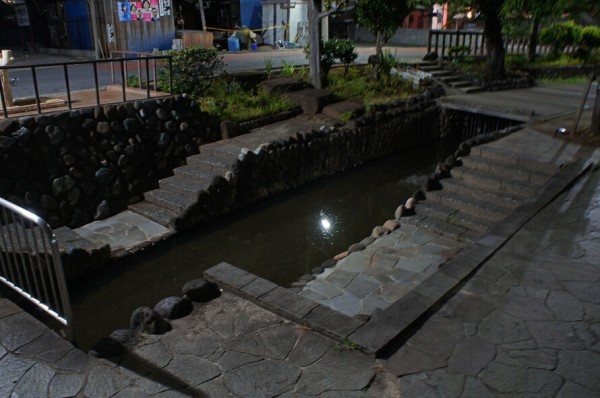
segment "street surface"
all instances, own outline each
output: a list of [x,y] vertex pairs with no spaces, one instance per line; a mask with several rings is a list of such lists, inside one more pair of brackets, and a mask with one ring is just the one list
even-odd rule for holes
[[[282,67],[284,62],[298,66],[309,65],[302,49],[288,49],[272,50],[268,47],[252,52],[224,52],[225,70],[230,73],[236,73],[255,70],[265,70],[265,60],[270,59],[275,69]],[[10,78],[16,78],[16,84],[12,87],[14,99],[32,98],[35,94],[31,69],[28,65],[81,61],[88,61],[88,59],[46,54],[27,54],[15,52],[13,65],[23,66],[23,69],[14,70],[10,71]],[[48,96],[65,95],[66,89],[63,66],[47,67],[36,68],[36,72],[40,97]],[[92,64],[68,65],[69,82],[71,91],[89,90],[95,88],[93,68]],[[420,59],[426,54],[426,48],[393,47],[389,50],[398,59],[404,61],[415,61]],[[112,84],[121,84],[119,65],[115,65],[115,78],[113,82],[109,63],[99,64],[98,71],[98,83],[100,88]],[[358,47],[357,51],[359,55],[355,63],[365,64],[371,54],[375,53],[374,47]],[[128,76],[137,75],[137,63],[130,63],[127,73]],[[145,75],[145,66],[142,64],[142,74]],[[151,80],[153,75],[151,66],[150,71]]]

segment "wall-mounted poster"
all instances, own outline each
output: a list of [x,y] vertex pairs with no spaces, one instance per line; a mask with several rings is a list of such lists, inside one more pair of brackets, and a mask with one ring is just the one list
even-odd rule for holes
[[157,0],[152,0],[150,1],[151,17],[151,21],[159,21],[159,1]]
[[130,4],[129,2],[118,2],[118,13],[119,21],[122,22],[126,22],[131,21]]
[[171,15],[172,1],[170,0],[160,0],[160,16],[169,16]]
[[142,15],[142,6],[141,2],[129,2],[130,6],[130,17],[132,21],[141,21],[143,20]]

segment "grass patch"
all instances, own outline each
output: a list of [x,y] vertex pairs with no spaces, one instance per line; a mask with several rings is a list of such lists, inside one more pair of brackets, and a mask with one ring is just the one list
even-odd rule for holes
[[546,78],[541,78],[537,79],[537,83],[542,84],[578,84],[585,83],[589,80],[587,76],[572,76],[574,77]]
[[259,88],[248,90],[243,89],[237,82],[228,82],[224,80],[215,80],[206,96],[198,98],[198,102],[202,111],[206,112],[223,120],[230,120],[238,122],[245,121],[289,110],[295,107],[288,99],[278,95],[267,93]]
[[328,79],[329,84],[327,88],[336,96],[344,100],[360,100],[366,105],[377,103],[381,103],[390,102],[399,99],[405,99],[418,92],[412,87],[412,83],[395,76],[383,77],[378,81],[374,81],[370,79],[370,69],[355,67],[349,69],[347,76],[344,76],[344,71],[340,68],[333,69],[329,74]]

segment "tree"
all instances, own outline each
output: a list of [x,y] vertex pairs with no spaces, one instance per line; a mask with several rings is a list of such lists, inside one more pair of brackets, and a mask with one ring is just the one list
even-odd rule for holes
[[588,10],[594,7],[594,0],[557,0],[553,1],[543,0],[505,0],[502,13],[505,18],[514,18],[519,15],[525,14],[530,19],[531,23],[529,40],[528,55],[529,60],[533,62],[536,56],[539,32],[542,22],[546,19],[553,17],[560,17],[564,12],[575,13],[584,10]]
[[338,2],[327,0],[307,0],[308,10],[309,46],[308,60],[309,58],[309,75],[311,84],[317,88],[322,88],[324,85],[321,69],[321,39],[320,22],[325,18],[348,4],[351,0],[342,0]]
[[396,0],[392,1],[386,0],[356,0],[356,11],[358,24],[368,29],[376,35],[376,54],[377,62],[373,68],[373,78],[379,79],[379,63],[382,58],[382,50],[384,45],[388,42],[395,32],[402,24],[402,22],[409,12],[410,8],[407,0]]

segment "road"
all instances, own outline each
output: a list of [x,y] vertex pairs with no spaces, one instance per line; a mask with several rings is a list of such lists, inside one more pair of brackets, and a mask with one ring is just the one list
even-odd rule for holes
[[[264,69],[266,60],[270,60],[274,68],[281,68],[284,62],[298,66],[309,65],[302,49],[291,49],[267,50],[261,49],[252,52],[244,51],[224,54],[225,70],[230,73],[237,73],[247,71]],[[25,54],[15,53],[15,61],[13,65],[23,66],[23,69],[14,70],[10,71],[10,78],[17,78],[16,84],[12,88],[14,98],[32,98],[35,94],[32,74],[30,65],[61,62],[86,61],[71,57],[43,54]],[[36,68],[36,75],[40,97],[63,95],[66,91],[64,72],[63,66],[48,66]],[[69,83],[71,91],[89,90],[94,88],[94,72],[91,64],[78,64],[68,66]],[[411,61],[421,59],[426,52],[426,48],[418,47],[395,47],[388,50],[400,60]],[[120,82],[120,73],[116,70],[114,83],[108,63],[98,67],[98,83],[100,87]],[[362,64],[366,63],[369,56],[375,52],[374,47],[357,47],[358,56],[356,63]],[[126,75],[137,75],[137,66],[132,65]]]

